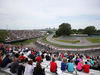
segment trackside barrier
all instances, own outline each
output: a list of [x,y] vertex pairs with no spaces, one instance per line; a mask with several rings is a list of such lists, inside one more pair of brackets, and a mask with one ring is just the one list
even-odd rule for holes
[[73,51],[82,51],[93,50],[100,49],[100,47],[94,47],[82,48],[61,48],[57,47],[44,43],[39,40],[37,40],[37,43],[43,46],[45,46],[51,49],[58,50]]

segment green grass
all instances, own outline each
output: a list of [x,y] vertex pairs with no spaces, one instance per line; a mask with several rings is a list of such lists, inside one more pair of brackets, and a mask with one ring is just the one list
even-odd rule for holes
[[14,45],[20,45],[22,43],[24,45],[28,43],[29,43],[33,42],[37,40],[37,38],[33,38],[33,39],[26,40],[22,42],[11,43]]
[[15,42],[17,43],[12,43],[12,45],[20,45],[22,43],[20,42]]
[[100,43],[100,38],[87,38],[85,39],[93,43]]
[[57,41],[62,42],[73,43],[79,43],[80,41],[81,40],[73,41],[62,40],[54,39]]
[[46,38],[48,37],[46,37],[41,40],[45,42],[47,41]]
[[96,47],[100,46],[100,45],[96,45],[88,46],[71,46],[61,45],[50,42],[46,40],[47,37],[44,38],[40,41],[48,44],[51,45],[52,45],[56,47],[65,48],[85,48],[92,47]]

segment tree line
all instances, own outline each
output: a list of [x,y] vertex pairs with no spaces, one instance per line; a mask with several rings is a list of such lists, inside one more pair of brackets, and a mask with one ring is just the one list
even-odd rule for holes
[[82,29],[71,29],[71,24],[67,23],[61,23],[63,24],[59,25],[59,27],[57,31],[56,32],[56,36],[60,36],[64,35],[62,36],[68,35],[69,36],[71,34],[88,34],[90,37],[91,34],[98,33],[100,34],[100,30],[98,30],[94,27],[96,26],[87,26],[86,28]]
[[[71,24],[67,23],[63,23],[60,25],[59,26],[58,30],[56,30],[56,36],[60,36],[64,35],[62,36],[68,35],[69,36],[71,34],[88,34],[90,36],[92,34],[96,34],[94,33],[100,34],[100,30],[98,30],[94,27],[96,26],[87,26],[86,28],[82,29],[73,29],[71,28]],[[4,31],[0,30],[0,42],[5,42],[5,40],[7,37],[8,35],[9,37],[9,33],[6,31]],[[49,30],[49,31],[46,32],[51,33],[53,32]]]
[[6,37],[7,39],[8,33],[7,31],[0,31],[0,42],[5,42]]

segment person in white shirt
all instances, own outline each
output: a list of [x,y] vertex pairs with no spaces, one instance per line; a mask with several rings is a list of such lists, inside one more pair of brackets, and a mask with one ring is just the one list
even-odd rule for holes
[[34,68],[33,65],[33,61],[31,60],[29,60],[27,65],[25,67],[24,75],[33,75]]

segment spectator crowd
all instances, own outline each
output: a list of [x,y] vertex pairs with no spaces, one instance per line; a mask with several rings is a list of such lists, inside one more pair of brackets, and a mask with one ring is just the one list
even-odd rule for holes
[[43,35],[40,31],[36,30],[8,30],[8,36],[6,40],[6,42],[18,41],[21,40],[33,38],[44,36]]
[[[43,63],[44,62],[43,59],[46,59],[46,61],[50,61],[50,63],[46,66],[47,68],[50,64],[50,71],[53,73],[58,74],[57,70],[58,66],[56,62],[54,61],[61,61],[61,68],[60,68],[62,72],[63,72],[67,71],[72,73],[73,72],[76,70],[77,71],[86,72],[84,73],[89,73],[90,68],[91,69],[98,70],[100,71],[100,56],[91,56],[91,57],[84,54],[74,53],[66,51],[59,51],[46,49],[42,50],[39,50],[35,48],[30,48],[19,46],[12,45],[6,44],[0,44],[0,67],[2,67],[4,69],[10,68],[10,72],[14,74],[21,75],[45,75],[45,68],[42,67],[41,62]],[[35,65],[32,63],[36,62],[36,65]]]

